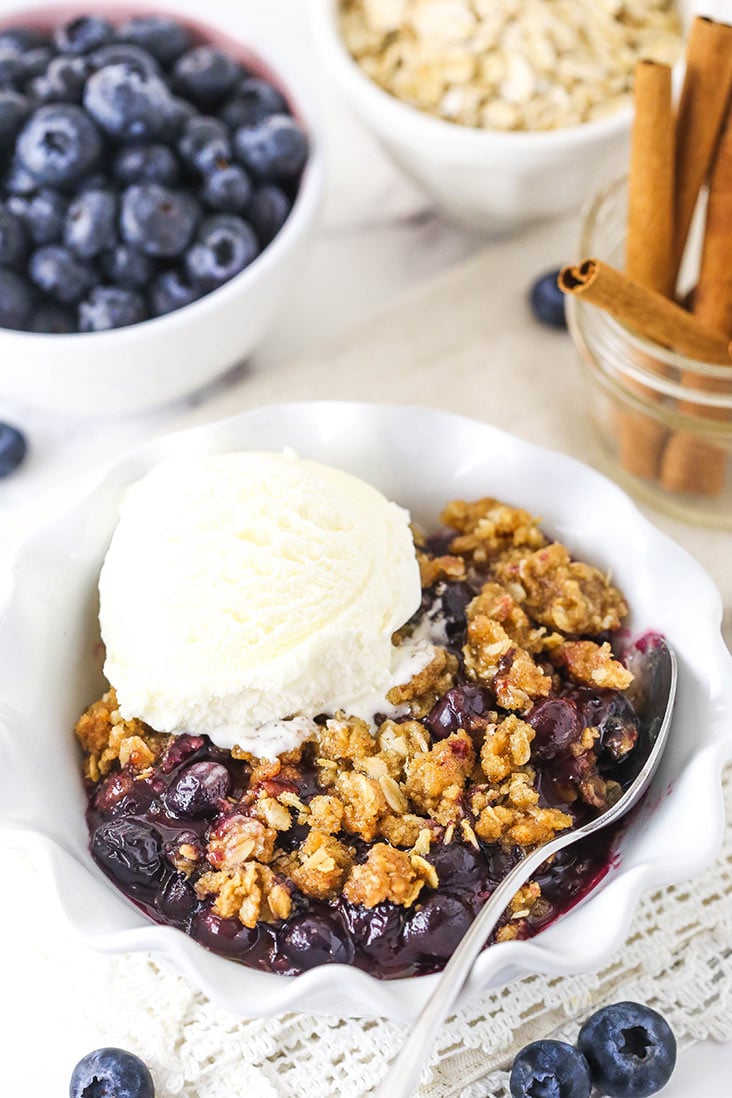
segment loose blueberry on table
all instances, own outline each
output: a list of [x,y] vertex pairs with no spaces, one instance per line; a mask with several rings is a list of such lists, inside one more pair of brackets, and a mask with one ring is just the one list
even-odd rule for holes
[[86,1055],[74,1068],[69,1089],[69,1098],[155,1098],[155,1087],[150,1071],[140,1058],[125,1050],[112,1047],[106,1047],[94,1051]]
[[[87,815],[93,858],[114,883],[154,920],[180,928],[209,949],[256,968],[290,975],[329,961],[352,964],[385,979],[440,970],[483,902],[527,851],[601,812],[619,796],[632,755],[643,750],[642,728],[628,692],[632,676],[621,660],[618,634],[628,607],[602,571],[572,558],[565,547],[546,536],[529,513],[487,498],[474,503],[452,502],[442,514],[443,530],[416,543],[423,587],[421,607],[399,634],[399,643],[410,643],[414,633],[432,644],[429,661],[410,681],[391,688],[371,723],[342,712],[321,714],[302,748],[271,761],[216,747],[205,735],[159,733],[138,720],[123,720],[111,689],[77,721],[89,800]],[[530,937],[565,912],[608,871],[614,835],[609,829],[551,858],[513,898],[492,940],[501,942]]]
[[556,269],[545,273],[536,279],[529,290],[529,303],[535,319],[545,326],[566,330],[567,325],[565,305],[565,296],[559,288],[557,281],[560,271]]
[[620,1002],[599,1010],[588,1019],[580,1030],[577,1045],[589,1063],[594,1084],[610,1098],[647,1098],[662,1089],[671,1077],[676,1061],[676,1042],[671,1028],[662,1016],[650,1008],[636,1002]]
[[89,13],[45,33],[19,27],[0,33],[0,327],[39,333],[95,332],[130,325],[180,309],[223,285],[255,260],[282,228],[292,208],[308,156],[308,139],[281,91],[218,48],[201,41],[185,26],[165,16],[139,16],[119,25]]

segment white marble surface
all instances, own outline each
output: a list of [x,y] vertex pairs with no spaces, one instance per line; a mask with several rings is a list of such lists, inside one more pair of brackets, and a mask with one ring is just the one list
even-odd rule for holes
[[[320,101],[328,139],[329,180],[322,227],[307,270],[277,328],[248,368],[265,371],[287,355],[308,351],[403,292],[472,253],[484,243],[449,226],[431,210],[427,201],[397,173],[365,132],[357,126],[320,79],[307,38],[304,0],[209,0],[255,22],[259,32],[276,36],[280,50],[312,85]],[[79,1001],[94,994],[95,960],[47,915],[42,894],[36,912],[27,919],[20,918],[15,896],[25,888],[32,897],[40,879],[16,854],[8,853],[0,915],[0,955],[4,976],[0,1070],[3,1093],[48,1098],[65,1095],[71,1065],[95,1043],[93,1024],[83,1021]],[[0,485],[0,546],[6,555],[19,534],[48,509],[98,475],[100,468],[126,449],[178,422],[190,407],[178,407],[129,421],[81,422],[53,420],[0,401],[0,417],[20,423],[29,433],[33,451],[23,470]],[[675,1076],[664,1094],[671,1098],[688,1098],[694,1089],[709,1098],[727,1098],[732,1067],[732,1047],[705,1042],[682,1054]],[[546,234],[539,236],[527,277],[559,262],[573,251],[577,226],[573,221],[553,235],[553,249],[548,251]],[[228,379],[212,393],[199,395],[195,418],[206,418],[208,399],[219,413],[247,378]],[[54,954],[53,979],[47,980],[37,945],[42,936],[44,950]],[[15,0],[1,0],[0,10],[17,7]],[[502,294],[501,285],[486,286],[486,294]],[[531,233],[523,235],[523,247],[531,246]]]

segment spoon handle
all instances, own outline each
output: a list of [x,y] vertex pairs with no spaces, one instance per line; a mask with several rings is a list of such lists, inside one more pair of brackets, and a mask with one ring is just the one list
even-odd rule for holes
[[512,897],[544,861],[569,841],[571,832],[562,834],[529,854],[511,870],[488,899],[462,939],[439,979],[436,987],[414,1026],[376,1095],[376,1098],[408,1098],[413,1094],[431,1052],[435,1036],[458,996],[474,964],[486,941]]

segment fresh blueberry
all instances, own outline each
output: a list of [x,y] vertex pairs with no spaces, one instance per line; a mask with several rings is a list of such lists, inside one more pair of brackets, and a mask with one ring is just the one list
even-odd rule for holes
[[353,959],[355,951],[351,938],[336,919],[318,915],[302,915],[291,919],[278,936],[280,946],[287,956],[302,969],[309,969],[328,963],[350,963]]
[[38,182],[15,157],[12,160],[3,181],[5,190],[8,195],[20,195],[25,196],[32,195],[38,188]]
[[469,732],[474,732],[485,728],[488,721],[488,715],[495,703],[492,694],[486,689],[466,682],[449,690],[433,707],[424,719],[424,723],[434,740],[445,739],[462,728]]
[[0,49],[10,48],[22,53],[48,45],[48,37],[44,32],[26,27],[10,27],[0,31]]
[[197,108],[186,99],[175,96],[171,97],[163,138],[174,146],[179,139],[186,126],[193,118],[198,116]]
[[0,267],[8,267],[15,268],[19,266],[26,255],[28,244],[27,233],[22,221],[10,210],[0,205]]
[[166,67],[172,64],[191,47],[192,39],[189,29],[176,20],[162,16],[138,16],[130,19],[118,30],[118,37],[123,41],[132,43],[145,49]]
[[225,766],[205,760],[193,763],[178,773],[166,792],[165,805],[173,814],[186,818],[205,818],[216,814],[219,801],[228,794],[231,784],[231,780]]
[[45,73],[54,58],[54,52],[48,47],[44,46],[40,46],[23,53],[22,57],[23,71],[23,76],[25,80],[31,80]]
[[414,909],[406,921],[403,938],[405,948],[411,956],[418,960],[430,962],[449,959],[472,922],[473,916],[471,911],[462,899],[446,893],[442,894],[433,893],[422,904]]
[[305,164],[308,148],[307,136],[291,116],[278,114],[270,116],[253,126],[239,128],[234,135],[234,146],[236,154],[241,163],[258,178],[268,181],[280,181],[296,178]]
[[66,199],[57,191],[50,188],[43,188],[29,195],[11,195],[7,201],[7,206],[23,223],[32,241],[38,245],[53,243],[61,239],[68,204]]
[[153,281],[150,291],[151,310],[155,316],[164,315],[175,311],[198,300],[202,294],[201,290],[192,286],[183,273],[174,269],[161,272]]
[[237,164],[224,164],[215,167],[207,174],[201,193],[202,200],[212,209],[226,213],[240,214],[244,212],[252,195],[251,181],[245,170]]
[[241,82],[235,94],[219,111],[220,116],[233,131],[242,126],[251,126],[274,114],[289,114],[289,108],[284,96],[271,84],[257,77],[248,77]]
[[118,201],[115,194],[108,190],[90,190],[83,193],[73,200],[68,209],[64,229],[64,244],[79,257],[87,259],[92,258],[113,247],[117,241],[117,223]]
[[200,210],[197,204],[188,194],[155,184],[138,184],[130,187],[123,193],[120,223],[122,235],[125,242],[151,256],[160,257],[173,257],[182,254],[190,244],[200,216]]
[[180,170],[178,161],[174,153],[167,145],[158,143],[122,145],[115,154],[112,167],[112,173],[116,181],[123,186],[138,183],[156,183],[173,187],[179,180]]
[[206,116],[196,116],[185,125],[178,143],[178,150],[181,157],[189,167],[205,175],[215,168],[218,162],[228,163],[232,155],[232,148],[226,126],[218,119]]
[[92,287],[88,297],[79,304],[79,332],[97,332],[120,328],[139,323],[147,318],[147,311],[143,297],[136,291],[116,286],[97,285]]
[[115,878],[128,887],[147,889],[158,884],[165,873],[165,867],[160,837],[157,831],[148,825],[137,821],[122,818],[102,823],[94,831],[91,842],[92,854]]
[[0,86],[7,87],[11,87],[21,82],[24,74],[22,55],[18,50],[10,46],[0,47]]
[[78,330],[76,316],[70,309],[52,302],[41,302],[34,311],[27,327],[28,331],[40,334],[69,334]]
[[78,181],[95,166],[102,152],[102,140],[98,129],[90,117],[78,106],[71,104],[44,105],[34,112],[21,130],[16,147],[20,162],[41,184],[58,185],[67,185]]
[[173,70],[174,84],[179,93],[200,106],[206,108],[219,102],[231,93],[241,77],[241,69],[237,62],[221,50],[213,46],[199,46],[184,53],[177,61]]
[[102,47],[87,56],[91,70],[95,72],[103,68],[115,65],[125,65],[141,74],[160,75],[160,68],[154,57],[146,50],[131,43],[114,43]]
[[658,1092],[668,1082],[674,1069],[676,1058],[676,1039],[666,1020],[654,1010],[636,1002],[621,1002],[601,1009],[591,1016],[582,1027],[578,1035],[577,1046],[588,1061],[594,1085],[611,1098],[645,1098]]
[[0,422],[0,478],[6,477],[18,468],[25,458],[27,451],[27,442],[25,437],[19,429],[9,424]]
[[592,1087],[589,1068],[585,1057],[572,1046],[564,1042],[553,1040],[540,1040],[527,1045],[515,1058],[510,1075],[509,1086],[512,1098],[590,1098]]
[[0,327],[9,329],[22,330],[26,327],[33,305],[33,291],[26,281],[11,271],[0,269]]
[[156,137],[163,131],[170,102],[170,95],[166,85],[160,77],[140,71],[126,64],[115,64],[103,68],[94,73],[86,83],[83,100],[86,109],[103,130],[110,135],[121,140],[137,139],[144,140]]
[[534,317],[542,324],[559,329],[566,329],[565,298],[557,283],[559,268],[548,272],[538,278],[533,284],[529,293],[529,301]]
[[227,215],[219,215],[207,219],[202,225],[196,242],[185,255],[186,270],[191,282],[205,290],[211,290],[227,282],[252,262],[260,251],[256,236],[250,226],[239,218]]
[[52,244],[37,249],[30,257],[29,272],[31,279],[40,289],[54,300],[63,304],[73,304],[79,301],[91,288],[95,281],[94,269],[63,246]]
[[85,54],[102,47],[112,42],[115,36],[115,29],[109,20],[95,15],[83,15],[67,22],[58,27],[54,33],[54,43],[59,53],[64,54]]
[[45,72],[32,82],[31,90],[35,98],[43,102],[63,102],[80,104],[89,70],[87,59],[81,56],[57,56],[49,64]]
[[31,111],[31,104],[28,98],[15,90],[0,88],[0,153],[11,148],[21,128]]
[[139,289],[145,287],[153,277],[154,269],[154,262],[141,252],[124,244],[118,244],[109,251],[103,254],[101,258],[101,267],[107,278],[114,284],[131,289]]
[[282,189],[274,184],[262,184],[254,190],[247,212],[247,219],[253,227],[262,247],[266,246],[279,232],[290,213],[292,206],[292,202]]
[[96,1050],[83,1057],[76,1066],[72,1074],[69,1091],[69,1098],[155,1098],[155,1087],[149,1069],[139,1057],[123,1049],[108,1047]]

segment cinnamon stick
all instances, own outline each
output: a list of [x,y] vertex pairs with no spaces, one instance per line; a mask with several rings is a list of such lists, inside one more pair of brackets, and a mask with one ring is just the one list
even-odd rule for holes
[[674,270],[678,273],[700,189],[708,177],[732,91],[732,26],[698,15],[693,21],[688,41],[686,69],[677,118],[676,157],[676,225],[674,243]]
[[674,303],[655,291],[639,285],[614,268],[600,260],[589,257],[576,266],[567,266],[560,271],[558,285],[561,290],[607,311],[620,323],[648,341],[703,362],[730,364],[729,341],[723,334],[707,328],[696,318]]

